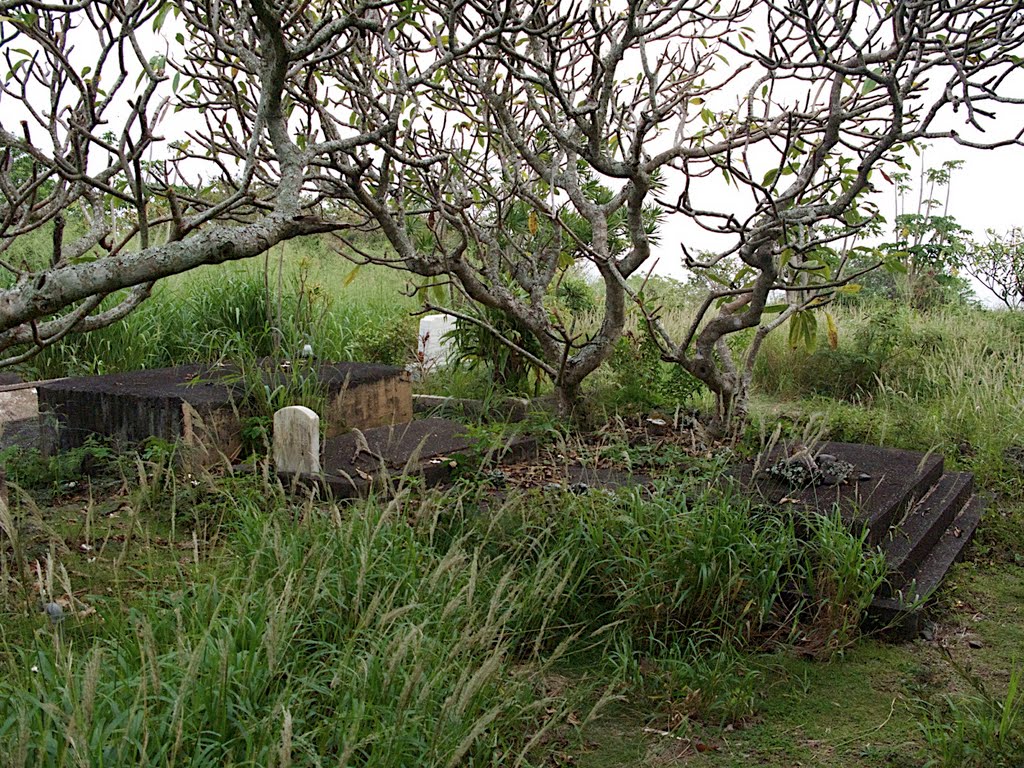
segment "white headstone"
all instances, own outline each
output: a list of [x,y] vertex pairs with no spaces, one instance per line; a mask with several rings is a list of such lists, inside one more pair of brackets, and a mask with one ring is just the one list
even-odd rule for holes
[[318,475],[321,473],[320,457],[320,439],[319,416],[312,410],[303,406],[289,406],[275,412],[273,423],[273,455],[276,471],[286,473],[298,473]]
[[454,329],[456,320],[451,316],[440,314],[426,315],[420,320],[418,349],[422,368],[429,370],[447,364],[449,355],[454,345],[450,339],[443,338],[445,334]]

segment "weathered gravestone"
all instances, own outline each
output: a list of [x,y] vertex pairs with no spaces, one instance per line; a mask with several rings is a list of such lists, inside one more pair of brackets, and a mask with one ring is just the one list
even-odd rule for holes
[[454,318],[441,314],[433,314],[422,317],[419,327],[418,352],[421,367],[427,371],[446,365],[454,348],[454,344],[450,338],[444,338],[446,334],[455,328]]
[[273,416],[273,457],[276,470],[280,473],[307,475],[317,475],[321,474],[320,455],[320,418],[314,411],[303,406],[292,406],[278,410]]

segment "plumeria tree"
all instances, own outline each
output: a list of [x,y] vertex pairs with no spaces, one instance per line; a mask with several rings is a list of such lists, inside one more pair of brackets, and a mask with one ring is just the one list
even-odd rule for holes
[[[563,409],[571,408],[582,380],[606,358],[621,333],[629,301],[638,303],[664,355],[708,385],[718,398],[714,424],[743,423],[754,360],[767,334],[788,323],[791,339],[808,341],[816,334],[818,310],[886,256],[864,245],[862,234],[879,232],[880,217],[868,194],[906,165],[901,157],[910,142],[946,138],[976,147],[1018,144],[1016,127],[998,139],[969,139],[990,126],[997,105],[1014,102],[1023,26],[1015,2],[916,3],[655,2],[592,5],[472,2],[450,9],[432,42],[442,49],[481,27],[496,31],[438,73],[431,90],[409,108],[399,143],[416,162],[353,160],[336,177],[336,189],[388,235],[395,253],[381,260],[453,288],[468,298],[511,315],[541,342],[535,362],[553,376]],[[684,335],[674,337],[628,281],[653,263],[655,222],[668,240],[680,231],[686,266],[716,279]],[[551,287],[570,264],[582,260],[590,263],[604,286],[603,314],[597,327],[576,334],[550,305]],[[701,231],[726,244],[710,254],[696,255]],[[382,82],[399,79],[407,64],[396,60]],[[732,261],[740,268],[721,281],[721,266]],[[743,345],[728,340],[743,330],[752,335]]]
[[[996,109],[1017,102],[1024,15],[1011,0],[863,2],[619,0],[598,4],[477,0],[421,2],[257,0],[182,2],[103,0],[80,4],[0,0],[0,42],[8,69],[0,93],[6,115],[0,133],[0,257],[28,233],[46,231],[54,252],[36,263],[3,262],[8,287],[0,289],[0,349],[16,360],[70,332],[109,323],[142,302],[154,280],[202,264],[252,256],[289,237],[334,231],[350,259],[383,261],[423,277],[433,304],[461,312],[430,285],[509,315],[538,341],[525,353],[554,380],[563,410],[572,409],[583,381],[612,352],[631,302],[639,306],[666,360],[676,362],[716,392],[718,425],[744,417],[753,361],[766,334],[788,322],[794,338],[808,338],[817,324],[812,313],[858,276],[849,266],[861,235],[878,221],[868,197],[911,141],[947,139],[986,148],[1019,143],[1015,127],[993,138]],[[688,267],[716,278],[688,330],[676,338],[629,281],[653,267],[656,235],[680,244]],[[587,263],[603,286],[602,314],[594,325],[580,329],[549,298],[567,269]],[[360,252],[346,232],[366,228],[383,231],[393,249],[387,256]],[[733,260],[740,268],[721,280],[722,265]],[[729,339],[745,330],[753,337],[741,345]],[[708,256],[705,235],[721,245]]]

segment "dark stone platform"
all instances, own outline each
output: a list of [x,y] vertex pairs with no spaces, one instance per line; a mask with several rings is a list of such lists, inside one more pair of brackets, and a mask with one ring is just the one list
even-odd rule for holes
[[[859,532],[867,528],[869,544],[879,544],[899,513],[937,483],[943,472],[942,456],[866,445],[828,442],[820,445],[820,451],[852,464],[856,472],[868,475],[871,479],[830,486],[814,486],[796,490],[777,480],[753,476],[753,468],[750,464],[738,467],[734,475],[745,490],[768,503],[778,504],[784,499],[804,507],[826,513],[838,510],[851,529]],[[783,454],[777,452],[761,462],[767,467]]]
[[[483,458],[480,454],[477,441],[467,433],[464,425],[454,421],[437,418],[427,418],[406,423],[357,431],[326,439],[322,452],[323,476],[281,476],[285,483],[297,481],[304,485],[327,487],[334,498],[350,498],[362,496],[403,476],[419,477],[428,486],[448,481],[463,461],[476,463]],[[535,449],[534,440],[516,439],[506,447],[502,457],[512,460],[524,457]]]
[[[239,449],[245,386],[238,367],[206,364],[180,366],[107,375],[68,378],[38,385],[40,413],[53,413],[58,427],[57,447],[64,450],[81,445],[91,434],[106,437],[123,447],[134,447],[151,437],[172,441],[181,439],[212,454],[236,455]],[[363,428],[412,419],[411,386],[408,375],[402,368],[358,363],[324,363],[308,367],[326,391],[328,403],[326,418],[328,436],[352,427]],[[298,362],[290,372],[268,369],[261,374],[265,385],[274,387],[291,377],[305,374]]]
[[[951,566],[961,559],[977,528],[984,509],[984,501],[974,493],[974,477],[968,473],[945,472],[942,456],[866,445],[824,443],[819,449],[853,465],[856,473],[866,473],[871,479],[839,485],[791,489],[782,482],[754,475],[749,464],[734,472],[743,489],[770,504],[791,503],[824,513],[838,509],[846,523],[857,534],[866,530],[867,542],[883,551],[889,571],[888,578],[867,612],[866,625],[895,640],[910,640],[918,634],[924,602],[938,587]],[[768,466],[783,454],[778,452],[762,462]]]

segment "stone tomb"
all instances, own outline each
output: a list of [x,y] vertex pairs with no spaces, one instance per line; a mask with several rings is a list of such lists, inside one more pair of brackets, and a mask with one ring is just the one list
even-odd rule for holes
[[[56,447],[65,450],[82,445],[91,434],[111,438],[118,446],[133,447],[152,437],[170,441],[180,440],[200,451],[200,460],[237,456],[241,446],[241,419],[246,416],[242,402],[245,388],[237,369],[230,366],[191,365],[168,368],[58,380],[38,385],[40,414],[52,413],[57,425]],[[310,366],[326,391],[328,402],[325,416],[327,437],[338,435],[352,428],[365,429],[412,420],[412,399],[409,373],[398,367],[358,363],[323,363]],[[302,371],[281,372],[270,370],[263,374],[266,386],[276,387],[282,377],[300,375]]]
[[[843,484],[791,488],[775,479],[754,474],[749,464],[738,468],[734,475],[744,489],[769,505],[793,507],[824,514],[839,513],[844,521],[856,534],[864,533],[866,545],[882,550],[889,570],[887,582],[881,587],[867,613],[868,625],[898,639],[911,639],[918,632],[921,615],[921,600],[934,592],[953,563],[961,558],[977,527],[984,509],[984,498],[975,493],[973,474],[945,470],[942,455],[855,444],[823,443],[820,451],[848,463],[865,476],[861,481]],[[773,462],[783,454],[778,452],[766,457],[766,463]]]

